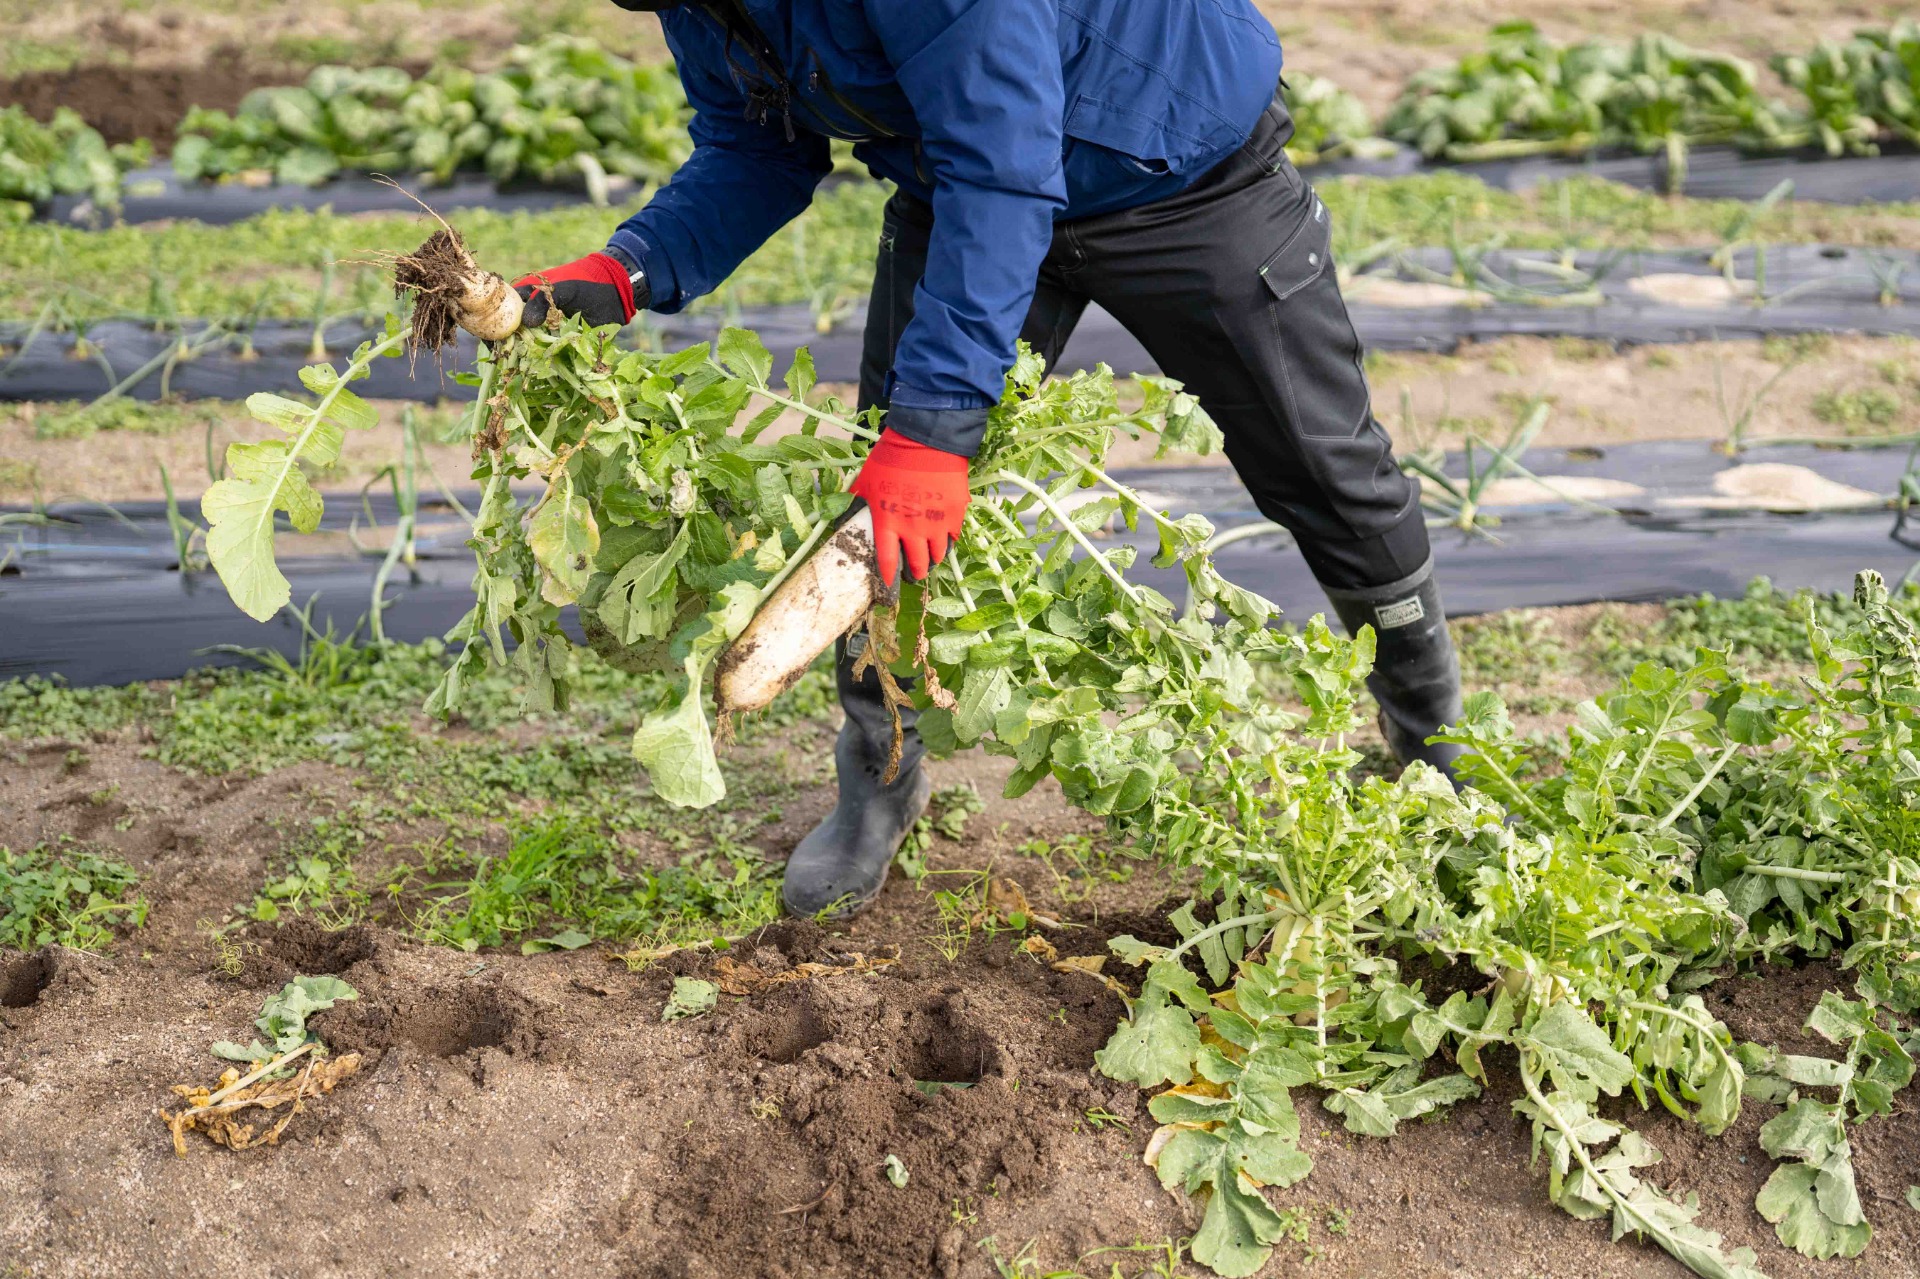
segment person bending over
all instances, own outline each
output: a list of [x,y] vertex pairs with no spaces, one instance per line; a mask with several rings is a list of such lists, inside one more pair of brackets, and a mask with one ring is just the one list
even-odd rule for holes
[[[1374,626],[1378,647],[1370,686],[1393,754],[1451,770],[1459,749],[1424,741],[1461,712],[1457,660],[1446,627],[1416,485],[1402,474],[1371,408],[1360,344],[1336,282],[1328,210],[1284,154],[1293,128],[1282,94],[1280,41],[1250,0],[612,0],[627,10],[657,12],[692,109],[693,155],[641,211],[616,228],[604,250],[519,281],[528,325],[542,322],[550,304],[595,324],[628,323],[640,308],[672,314],[713,289],[807,204],[831,167],[829,139],[851,140],[856,157],[896,189],[885,208],[860,370],[858,407],[885,409],[884,429],[851,487],[873,510],[878,570],[891,585],[902,564],[917,579],[942,560],[969,503],[968,468],[1022,338],[1054,366],[1087,303],[1098,302],[1139,340],[1162,372],[1185,383],[1224,431],[1226,453],[1263,514],[1290,531],[1345,627]],[[874,673],[853,677],[857,648],[840,644],[836,680],[846,716],[836,747],[838,803],[791,855],[782,893],[792,912],[849,914],[870,903],[931,791],[910,709],[897,779],[883,784],[893,729]]]

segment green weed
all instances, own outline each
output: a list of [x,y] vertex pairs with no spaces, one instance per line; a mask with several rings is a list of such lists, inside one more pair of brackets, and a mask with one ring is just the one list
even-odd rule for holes
[[1470,687],[1500,688],[1512,709],[1529,714],[1548,714],[1567,708],[1567,698],[1542,690],[1543,682],[1569,668],[1571,658],[1566,644],[1555,632],[1546,614],[1536,610],[1517,610],[1461,620],[1453,625],[1463,682]]
[[[1051,876],[1054,895],[1065,903],[1085,902],[1103,884],[1123,884],[1130,881],[1136,868],[1126,857],[1126,850],[1117,848],[1109,841],[1082,834],[1069,836],[1056,841],[1033,840],[1020,847],[1020,853],[1040,860]],[[1120,861],[1114,856],[1122,853]]]
[[1824,391],[1816,395],[1812,404],[1813,415],[1821,422],[1842,428],[1849,435],[1872,434],[1892,425],[1901,418],[1904,405],[1899,394],[1887,386],[1869,384],[1850,388]]
[[59,677],[29,676],[21,679],[0,681],[0,737],[27,741],[52,738],[88,739],[110,735],[164,712],[163,697],[144,684],[76,689]]
[[161,436],[170,435],[188,427],[202,429],[219,419],[219,413],[207,406],[141,402],[118,397],[89,403],[76,407],[36,411],[32,419],[36,436],[42,439],[83,439],[103,430]]
[[932,796],[927,813],[917,820],[894,859],[900,870],[917,884],[928,874],[926,858],[936,835],[957,842],[964,837],[968,819],[984,810],[984,804],[975,786],[968,783],[937,790]]
[[[993,1235],[978,1241],[1000,1279],[1179,1279],[1189,1273],[1181,1267],[1186,1248],[1176,1239],[1094,1249],[1065,1266],[1050,1267],[1041,1261],[1037,1239],[1028,1241],[1010,1257],[1003,1256]],[[955,1220],[967,1225],[977,1220],[973,1213],[961,1217],[956,1203]]]
[[1771,363],[1786,365],[1823,358],[1831,352],[1834,342],[1833,335],[1820,333],[1771,334],[1761,341],[1761,358]]
[[39,470],[36,464],[12,459],[0,459],[0,493],[11,492],[31,492],[39,486]]
[[85,950],[98,949],[112,940],[116,927],[139,928],[147,921],[148,905],[143,897],[129,896],[140,880],[137,873],[125,864],[103,857],[64,839],[55,844],[40,844],[17,854],[0,845],[0,948],[32,949],[52,944]]
[[287,914],[311,915],[328,927],[343,927],[366,917],[371,899],[360,885],[354,864],[372,840],[367,828],[347,816],[312,817],[308,829],[300,834],[289,849],[283,873],[268,880],[243,913],[250,919],[274,923]]
[[471,951],[522,940],[523,950],[542,948],[534,932],[576,932],[584,939],[646,940],[651,948],[662,949],[735,937],[771,922],[780,914],[778,869],[752,849],[724,837],[662,869],[631,869],[631,855],[607,834],[576,822],[552,822],[519,829],[504,855],[472,858],[466,878],[419,882],[448,864],[400,868],[391,887],[394,894],[421,898],[423,903],[411,916],[412,929],[427,941]]

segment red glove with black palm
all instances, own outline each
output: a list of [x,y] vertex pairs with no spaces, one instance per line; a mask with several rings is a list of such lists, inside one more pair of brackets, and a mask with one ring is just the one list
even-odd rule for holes
[[958,537],[970,497],[968,458],[924,445],[888,429],[883,431],[849,490],[866,501],[873,513],[877,568],[889,587],[895,584],[902,556],[913,579],[924,579],[931,566],[943,561],[950,542]]
[[563,265],[531,274],[515,281],[514,287],[526,303],[522,319],[522,328],[537,328],[546,321],[551,305],[565,315],[580,316],[593,326],[628,323],[648,300],[645,276],[607,252],[597,252]]

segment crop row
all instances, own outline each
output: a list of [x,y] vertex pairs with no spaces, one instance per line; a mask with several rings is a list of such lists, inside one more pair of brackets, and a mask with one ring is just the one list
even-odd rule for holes
[[[255,319],[319,323],[338,316],[377,320],[394,305],[376,261],[417,241],[421,219],[415,213],[349,217],[322,211],[276,211],[223,227],[188,221],[81,231],[43,222],[0,227],[0,325],[42,324],[69,330],[107,319],[132,318],[164,325],[214,320],[242,327]],[[1721,245],[1736,241],[1898,245],[1920,241],[1920,206],[1840,207],[1782,200],[1766,204],[1665,198],[1586,177],[1546,183],[1525,194],[1496,190],[1470,177],[1444,172],[1404,177],[1322,181],[1319,189],[1335,218],[1335,259],[1352,268],[1408,246],[1501,247],[1556,250]],[[806,302],[825,329],[850,312],[868,293],[885,189],[877,183],[849,182],[823,190],[808,212],[782,230],[701,307],[719,310]],[[453,217],[484,263],[507,273],[529,270],[597,248],[623,210],[578,206],[535,213],[466,209]]]
[[[1413,146],[1428,158],[1456,161],[1611,149],[1668,153],[1681,176],[1688,147],[1716,142],[1759,151],[1816,146],[1830,155],[1875,153],[1884,142],[1920,143],[1920,22],[1905,20],[1770,60],[1794,101],[1765,95],[1754,63],[1729,55],[1692,49],[1661,33],[1645,33],[1628,42],[1597,38],[1563,45],[1524,22],[1496,26],[1483,50],[1414,76],[1385,117],[1376,123],[1356,97],[1326,79],[1294,71],[1287,78],[1298,130],[1291,150],[1301,163]],[[318,67],[299,85],[262,88],[248,95],[234,114],[195,108],[182,120],[172,163],[182,178],[318,184],[342,171],[409,173],[444,182],[458,171],[481,171],[501,183],[581,184],[601,202],[620,181],[660,181],[689,151],[685,97],[669,64],[636,65],[578,37],[556,36],[512,50],[501,70],[481,74],[444,62],[418,76],[399,68]],[[0,201],[41,202],[58,193],[91,195],[100,205],[113,205],[120,174],[146,161],[146,147],[108,149],[95,132],[67,113],[45,127],[13,109],[0,114]]]

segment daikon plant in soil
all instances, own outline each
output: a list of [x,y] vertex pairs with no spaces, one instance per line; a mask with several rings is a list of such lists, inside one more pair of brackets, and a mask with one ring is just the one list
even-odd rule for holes
[[[1354,1132],[1378,1137],[1487,1089],[1491,1053],[1510,1063],[1555,1203],[1656,1242],[1700,1274],[1754,1279],[1754,1259],[1695,1222],[1696,1208],[1641,1179],[1659,1152],[1601,1101],[1628,1093],[1721,1132],[1748,1096],[1785,1107],[1761,1132],[1778,1165],[1756,1204],[1785,1244],[1815,1256],[1858,1255],[1872,1231],[1853,1185],[1847,1126],[1886,1112],[1911,1075],[1920,980],[1914,823],[1920,802],[1920,639],[1870,574],[1858,586],[1863,621],[1835,639],[1812,627],[1816,669],[1792,689],[1749,680],[1706,650],[1685,670],[1645,664],[1616,693],[1581,707],[1563,758],[1543,769],[1515,738],[1497,699],[1475,695],[1455,734],[1476,749],[1463,795],[1421,765],[1396,780],[1356,777],[1357,702],[1373,639],[1276,628],[1273,606],[1219,578],[1205,555],[1206,521],[1154,511],[1103,468],[1114,433],[1157,432],[1164,447],[1213,448],[1218,432],[1176,383],[1143,378],[1144,405],[1123,410],[1106,369],[1053,380],[1023,353],[989,427],[962,536],[942,567],[892,597],[872,580],[845,489],[879,423],[817,396],[804,352],[777,384],[765,347],[743,330],[666,357],[618,350],[610,334],[561,321],[496,342],[474,380],[476,605],[449,636],[463,644],[429,706],[444,714],[489,664],[511,664],[535,707],[563,707],[575,656],[559,620],[569,604],[606,660],[682,676],[666,704],[643,710],[633,747],[665,799],[698,806],[723,795],[708,685],[722,715],[750,710],[844,629],[864,628],[891,694],[920,708],[920,733],[937,754],[977,745],[1013,759],[1009,796],[1054,776],[1070,802],[1106,818],[1111,839],[1191,872],[1197,892],[1171,919],[1183,941],[1165,949],[1118,937],[1116,956],[1143,969],[1128,1015],[1096,1060],[1107,1075],[1158,1090],[1147,1156],[1164,1183],[1204,1202],[1192,1256],[1225,1276],[1252,1274],[1287,1230],[1261,1191],[1309,1174],[1291,1090],[1311,1086]],[[345,371],[307,369],[315,404],[258,396],[255,411],[287,437],[230,449],[230,479],[208,494],[209,552],[238,603],[265,618],[288,598],[272,554],[273,512],[311,529],[320,507],[299,466],[337,454],[342,430],[372,419],[348,387],[375,359],[447,337],[449,321],[489,314],[500,299],[479,270],[425,270],[413,321],[358,351]],[[1736,1043],[1698,992],[1738,966],[1830,955],[1858,978],[1851,996],[1830,992],[1808,1025],[1837,1046],[1831,1060]],[[1157,529],[1160,564],[1181,565],[1195,601],[1187,613],[1127,577],[1134,551],[1094,539],[1115,518]],[[1407,971],[1415,961],[1471,965],[1485,985],[1434,999]],[[783,412],[802,419],[797,434],[766,436]]]

